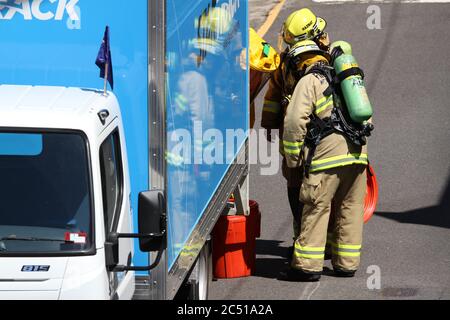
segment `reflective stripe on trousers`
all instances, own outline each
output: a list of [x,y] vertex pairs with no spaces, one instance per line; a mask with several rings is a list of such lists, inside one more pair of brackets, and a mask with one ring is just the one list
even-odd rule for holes
[[333,254],[346,257],[359,257],[361,254],[361,250],[362,246],[360,245],[355,245],[337,244],[332,242],[331,244],[333,249],[332,250]]
[[294,253],[297,258],[314,259],[319,259],[323,260],[324,258],[325,251],[325,247],[304,247],[300,246],[296,241],[295,246],[295,251]]

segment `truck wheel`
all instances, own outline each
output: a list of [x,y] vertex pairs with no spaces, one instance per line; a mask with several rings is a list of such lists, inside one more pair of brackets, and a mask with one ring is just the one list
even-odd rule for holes
[[208,300],[209,294],[209,290],[210,286],[213,276],[213,268],[212,253],[211,242],[209,239],[205,244],[199,256],[199,262],[201,258],[201,265],[199,279],[199,300]]
[[209,292],[209,287],[212,280],[212,258],[211,241],[207,241],[200,252],[193,270],[191,277],[192,284],[191,291],[190,300],[207,300]]

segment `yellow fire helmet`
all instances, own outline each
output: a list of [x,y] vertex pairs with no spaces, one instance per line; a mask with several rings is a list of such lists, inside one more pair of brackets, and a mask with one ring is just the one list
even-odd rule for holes
[[294,12],[290,14],[286,20],[283,25],[282,33],[283,39],[288,45],[292,45],[300,41],[305,40],[312,39],[317,36],[321,34],[325,29],[327,24],[324,19],[316,16],[311,10],[307,8],[303,8]]
[[288,54],[288,58],[296,64],[300,62],[302,58],[301,55],[309,54],[310,55],[312,54],[315,55],[308,60],[312,60],[317,61],[326,59],[329,62],[331,58],[330,54],[328,52],[321,50],[315,42],[311,40],[305,40],[297,43],[289,50]]
[[249,30],[249,59],[250,67],[254,70],[262,72],[273,72],[279,67],[280,63],[280,57],[274,48],[258,35],[256,31],[252,27]]

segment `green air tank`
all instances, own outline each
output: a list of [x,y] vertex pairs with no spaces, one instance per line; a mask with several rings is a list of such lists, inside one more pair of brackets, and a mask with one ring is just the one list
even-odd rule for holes
[[340,47],[344,54],[347,54],[352,55],[352,49],[351,45],[347,42],[342,40],[340,40],[332,43],[330,49],[331,47],[331,52],[334,48],[339,47]]
[[[342,91],[347,107],[351,119],[357,123],[362,123],[372,117],[373,112],[365,87],[363,77],[359,74],[347,76],[345,79],[341,79],[341,83],[340,83]],[[356,59],[350,54],[342,54],[334,60],[334,68],[338,77],[343,72],[352,68],[359,68]]]

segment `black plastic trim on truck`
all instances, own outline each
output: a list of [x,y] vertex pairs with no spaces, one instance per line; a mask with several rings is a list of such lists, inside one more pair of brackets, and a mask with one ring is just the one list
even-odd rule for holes
[[[118,180],[119,188],[119,192],[112,223],[111,227],[111,231],[108,229],[108,234],[112,232],[117,232],[118,225],[120,220],[120,213],[122,212],[122,208],[124,204],[124,185],[125,181],[124,176],[122,151],[121,146],[122,146],[120,136],[119,128],[116,126],[100,144],[100,148],[106,140],[111,138],[113,135],[114,141],[114,149],[118,150],[116,154],[117,158],[116,162],[117,162],[121,165],[118,169],[116,165]],[[103,180],[102,183],[102,197],[104,196],[103,187]],[[101,156],[99,153],[99,159]],[[100,161],[101,164],[101,158]]]

